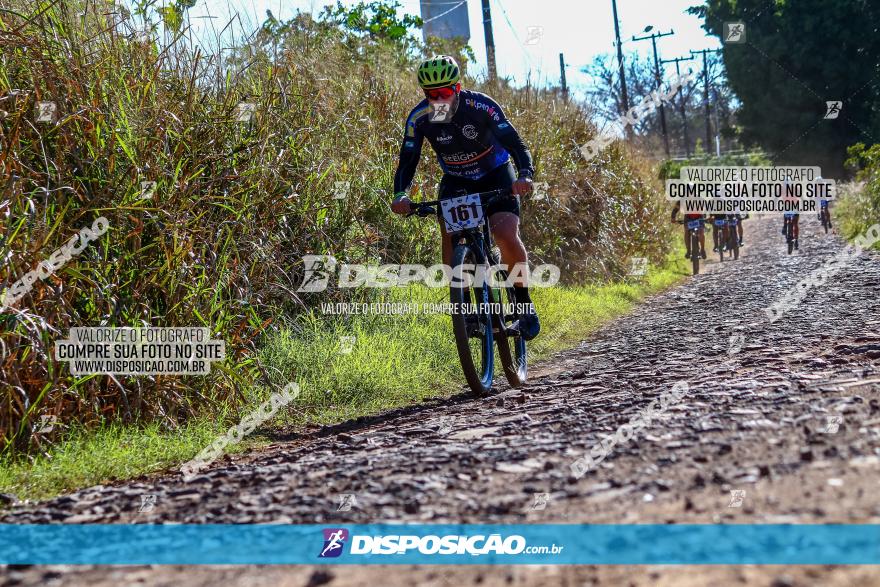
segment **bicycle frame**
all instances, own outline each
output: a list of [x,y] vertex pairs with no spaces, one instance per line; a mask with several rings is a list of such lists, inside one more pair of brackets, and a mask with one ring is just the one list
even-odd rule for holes
[[[516,301],[512,288],[506,285],[496,285],[481,279],[481,285],[450,285],[450,295],[452,303],[460,300],[462,304],[470,304],[472,290],[476,304],[488,302],[487,310],[475,312],[476,324],[469,322],[466,313],[453,313],[453,329],[464,373],[472,390],[478,395],[484,395],[491,389],[494,373],[494,347],[497,346],[506,377],[513,387],[518,387],[525,382],[527,371],[526,344],[515,325],[516,313],[507,314],[503,302],[503,291],[507,292],[508,301]],[[494,243],[489,226],[489,216],[484,212],[480,225],[448,232],[453,248],[453,258],[449,260],[456,266],[470,255],[475,268],[496,266],[499,262],[493,252]],[[411,213],[423,217],[437,215],[442,223],[447,221],[439,214],[440,199],[413,204]],[[495,190],[473,194],[462,193],[458,195],[478,196],[483,211],[497,198],[510,196],[509,190]],[[472,351],[467,348],[469,338],[480,338],[482,364],[478,373],[473,360]],[[515,353],[511,353],[511,347],[508,337],[515,337]],[[503,279],[508,280],[508,272],[502,271]],[[463,274],[457,276],[453,272],[453,278],[463,279]],[[513,322],[508,326],[508,319]]]

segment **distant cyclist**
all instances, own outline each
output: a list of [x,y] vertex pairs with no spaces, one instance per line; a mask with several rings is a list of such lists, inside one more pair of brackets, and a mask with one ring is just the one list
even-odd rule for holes
[[730,222],[736,219],[736,227],[738,244],[739,248],[743,246],[743,225],[742,221],[747,218],[748,218],[748,214],[740,214],[730,214],[726,215],[726,219],[728,222],[727,228],[730,229],[731,225]]
[[[818,218],[821,223],[822,219],[824,213],[826,220],[828,228],[833,228],[831,221],[831,218],[829,204],[830,200],[826,199],[820,199],[820,210],[818,214]],[[822,177],[818,176],[816,179],[817,183],[825,183]]]
[[825,221],[829,229],[833,227],[831,219],[830,211],[829,206],[829,200],[821,199],[820,202],[820,211],[818,214],[818,218],[821,222],[823,219],[823,215],[825,215]]
[[[799,213],[795,212],[784,212],[784,219],[781,232],[783,236],[787,236],[787,227],[790,222],[792,226],[793,249],[799,250]],[[783,201],[797,202],[797,198],[788,194],[794,188],[789,179],[784,179],[782,187],[783,197]]]
[[[729,240],[729,232],[732,228],[728,221],[741,217],[737,214],[712,214],[710,217],[712,226],[713,246],[713,252],[719,252],[719,249],[725,249]],[[737,224],[739,246],[742,246],[742,226],[740,221]],[[724,221],[720,228],[715,221]]]
[[[686,249],[685,258],[691,258],[691,246],[687,224],[690,220],[701,220],[698,236],[700,248],[700,256],[706,260],[705,244],[704,219],[704,215],[700,214],[684,214],[684,238]],[[681,204],[679,200],[673,207],[671,215],[672,222],[675,222],[680,209]]]
[[[728,214],[711,214],[713,241],[713,252],[719,252],[719,248],[725,248],[727,241],[727,233],[728,227],[726,223],[728,218]],[[720,227],[716,224],[716,221],[724,221],[725,224]]]
[[[529,194],[533,188],[532,178],[534,171],[530,152],[498,104],[485,94],[461,89],[459,66],[452,57],[441,55],[423,61],[417,68],[418,81],[426,96],[408,115],[398,166],[394,178],[392,210],[398,214],[409,214],[411,202],[407,195],[420,159],[423,140],[427,139],[435,153],[443,174],[439,187],[439,200],[454,197],[463,189],[466,194],[504,189],[513,192],[513,197],[496,199],[486,210],[494,239],[501,252],[502,262],[512,271],[515,266],[527,267],[527,252],[519,236],[520,197]],[[524,339],[530,340],[539,334],[540,323],[531,301],[527,283],[519,279],[513,284],[517,303],[532,309],[519,317],[520,331]],[[450,265],[453,245],[441,221],[443,262]]]

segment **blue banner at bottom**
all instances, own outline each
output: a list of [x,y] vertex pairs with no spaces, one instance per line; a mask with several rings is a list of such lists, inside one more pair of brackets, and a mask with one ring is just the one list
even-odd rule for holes
[[880,564],[880,525],[548,525],[540,524],[500,525],[467,524],[419,525],[374,524],[356,525],[151,525],[142,524],[56,525],[0,525],[0,564],[472,564],[636,564]]

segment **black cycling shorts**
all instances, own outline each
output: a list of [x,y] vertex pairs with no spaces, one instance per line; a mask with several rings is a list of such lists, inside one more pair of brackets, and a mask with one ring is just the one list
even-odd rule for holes
[[[502,189],[510,191],[517,178],[512,162],[508,162],[493,170],[481,178],[474,180],[448,175],[443,176],[440,183],[438,193],[438,199],[445,199],[461,195]],[[512,195],[506,198],[496,198],[485,210],[486,215],[490,217],[497,212],[510,212],[520,216],[520,204],[519,197]]]

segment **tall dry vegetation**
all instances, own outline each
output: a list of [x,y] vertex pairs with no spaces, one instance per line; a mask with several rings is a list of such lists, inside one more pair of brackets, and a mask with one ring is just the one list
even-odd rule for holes
[[[174,428],[197,410],[238,404],[255,385],[268,385],[269,375],[253,356],[262,336],[293,314],[319,301],[318,294],[299,294],[303,254],[332,254],[342,261],[436,262],[436,228],[429,223],[404,221],[388,213],[389,192],[405,116],[421,97],[411,71],[416,50],[302,16],[286,23],[274,23],[231,54],[207,55],[183,35],[165,34],[164,42],[139,38],[100,2],[6,2],[13,6],[0,11],[0,287],[9,287],[100,215],[109,219],[110,230],[0,316],[0,445],[19,453],[37,449],[55,434],[33,434],[41,416],[54,416],[65,425],[156,420]],[[524,234],[534,262],[558,263],[567,280],[609,279],[622,275],[630,255],[662,259],[669,242],[649,168],[614,146],[588,165],[576,150],[595,133],[585,109],[550,92],[476,85],[499,100],[534,152],[539,181],[549,182],[548,198],[524,203]],[[65,337],[72,326],[205,326],[226,342],[228,358],[207,377],[72,377],[66,365],[53,360],[53,341]],[[440,175],[427,150],[416,187],[429,197]],[[56,103],[58,117],[51,123],[35,122],[35,107],[44,100]],[[236,122],[240,102],[256,105],[251,122]],[[339,182],[350,182],[345,199],[333,198]],[[143,194],[143,181],[156,181],[155,194]]]

